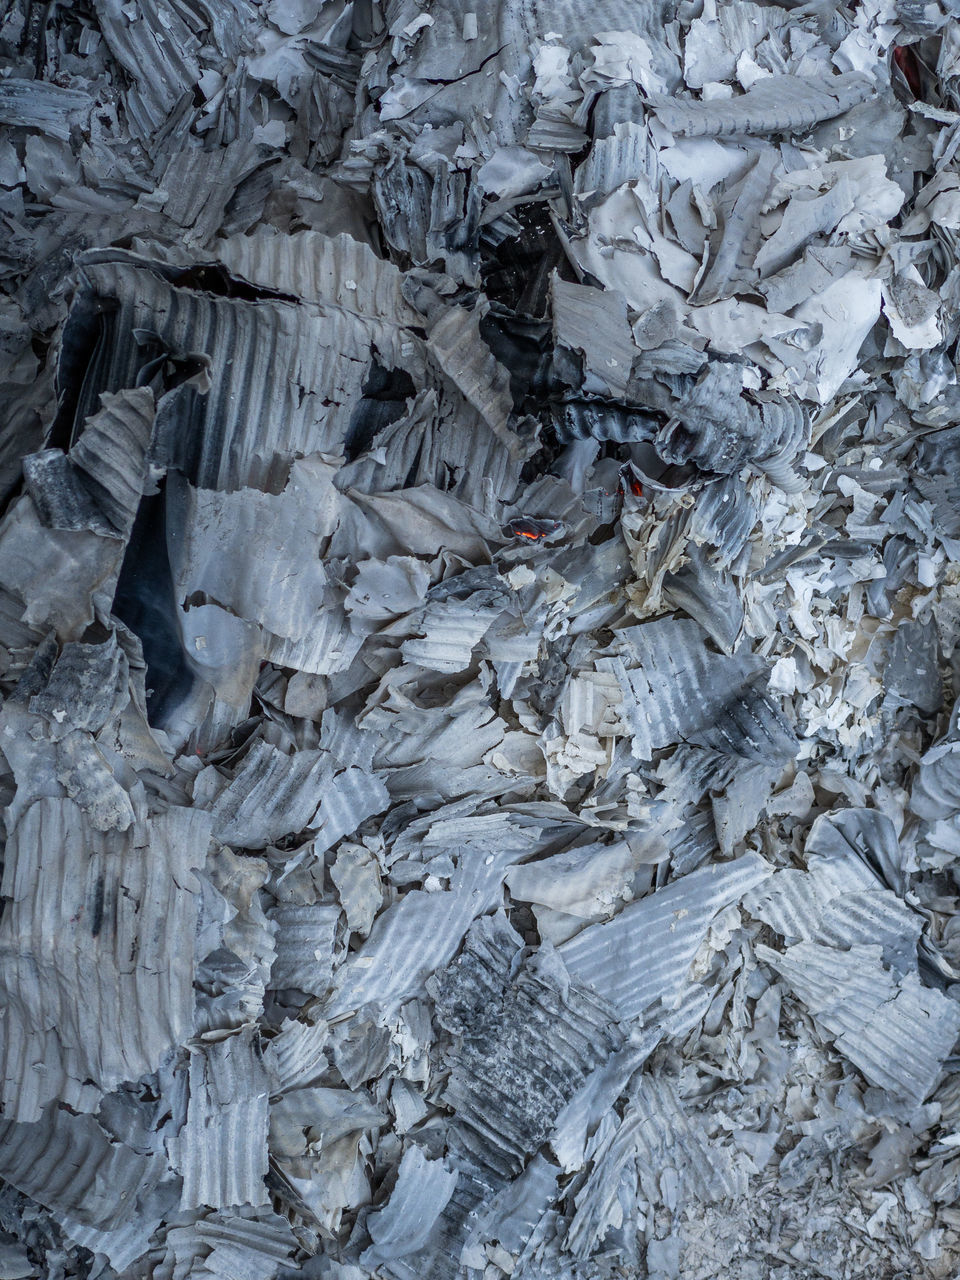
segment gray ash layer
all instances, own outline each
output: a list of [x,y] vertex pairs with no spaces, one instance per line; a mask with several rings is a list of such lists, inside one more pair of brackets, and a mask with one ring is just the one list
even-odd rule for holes
[[955,0],[862,0],[859,4],[625,0],[0,0],[0,794],[4,808],[0,932],[0,1280],[862,1280],[954,1280],[960,1271],[960,488],[960,11]]

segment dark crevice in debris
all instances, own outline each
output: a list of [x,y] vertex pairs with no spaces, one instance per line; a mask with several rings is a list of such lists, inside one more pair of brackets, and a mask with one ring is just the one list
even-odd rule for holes
[[212,294],[216,296],[254,301],[268,299],[295,303],[299,301],[296,295],[251,284],[227,272],[222,265],[214,263],[204,263],[177,271],[164,272],[169,280],[176,286]]
[[74,304],[62,335],[57,376],[59,396],[56,416],[48,440],[50,447],[67,449],[73,441],[77,425],[84,415],[91,411],[103,383],[105,362],[116,330],[118,305],[113,299],[100,299],[88,293],[81,293]]
[[113,613],[140,638],[146,663],[147,710],[150,723],[162,726],[166,717],[172,713],[193,687],[195,677],[186,660],[177,621],[177,608],[167,549],[165,483],[161,480],[158,493],[142,499],[124,557],[113,602]]
[[550,218],[547,204],[537,203],[523,206],[516,213],[520,234],[504,238],[485,260],[482,275],[484,291],[491,301],[520,316],[542,317],[547,306],[550,274],[553,270],[567,268],[564,254]]
[[480,333],[492,353],[509,372],[511,392],[517,412],[534,412],[542,399],[552,389],[552,354],[548,321],[533,319],[505,305],[494,303],[480,321]]
[[404,369],[387,369],[374,358],[362,390],[362,395],[351,418],[344,440],[344,455],[347,462],[352,461],[370,448],[379,433],[403,415],[408,398],[415,394],[416,388],[409,374]]

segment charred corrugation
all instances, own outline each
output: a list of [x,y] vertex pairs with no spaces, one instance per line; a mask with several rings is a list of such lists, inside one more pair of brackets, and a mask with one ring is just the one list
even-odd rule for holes
[[723,657],[707,649],[705,633],[694,621],[685,619],[655,621],[622,631],[623,658],[600,659],[599,668],[613,672],[625,696],[621,715],[633,736],[634,752],[639,759],[649,759],[654,750],[686,740],[752,760],[791,758],[798,748],[797,738],[776,701],[767,692],[767,679],[755,656],[743,652]]
[[0,716],[0,738],[20,791],[12,798],[7,817],[11,830],[35,798],[68,796],[76,801],[97,831],[128,830],[136,815],[131,795],[134,785],[130,770],[155,770],[162,775],[171,771],[163,750],[146,723],[143,654],[135,638],[116,621],[108,634],[98,624],[83,633],[89,637],[86,642],[68,641],[59,649],[50,636],[23,670]]
[[131,82],[124,96],[129,125],[144,144],[154,142],[176,109],[192,105],[192,95],[200,77],[199,51],[201,43],[176,7],[165,0],[149,0],[131,17],[119,0],[97,0],[96,9],[100,27],[111,53]]
[[892,892],[882,887],[865,868],[858,874],[853,868],[814,864],[809,871],[788,868],[775,873],[768,882],[745,898],[747,909],[778,932],[787,943],[811,941],[841,949],[857,945],[878,945],[882,948],[883,963],[901,974],[917,966],[917,945],[923,926],[922,918]]
[[116,1272],[123,1273],[148,1253],[153,1235],[162,1222],[158,1211],[171,1197],[158,1198],[157,1209],[147,1214],[143,1213],[135,1215],[123,1225],[107,1229],[79,1222],[67,1213],[58,1214],[59,1225],[70,1242],[106,1259]]
[[233,1277],[237,1280],[258,1280],[265,1275],[273,1275],[288,1260],[297,1248],[297,1239],[288,1221],[277,1213],[244,1206],[236,1212],[207,1214],[195,1223],[194,1230],[198,1243],[205,1252],[203,1266],[207,1274],[220,1277]]
[[385,161],[375,168],[371,188],[384,236],[393,249],[407,255],[420,267],[441,263],[453,277],[472,284],[477,282],[481,195],[479,185],[469,180],[468,174],[438,155],[431,171],[408,162],[399,150],[388,150]]
[[418,889],[410,890],[379,915],[368,937],[357,951],[350,954],[335,973],[333,989],[324,1010],[326,1018],[340,1017],[371,1002],[387,1012],[415,993],[430,974],[447,963],[458,949],[471,922],[485,905],[477,889],[484,879],[482,870],[460,880],[440,897]]
[[729,654],[733,652],[742,629],[744,618],[743,604],[736,584],[729,574],[715,568],[700,549],[694,547],[687,551],[687,563],[677,571],[663,575],[661,590],[666,603],[681,610],[700,624],[724,653]]
[[114,633],[105,641],[98,643],[67,642],[62,648],[46,678],[41,670],[36,670],[24,680],[24,693],[29,695],[28,710],[56,724],[63,724],[69,715],[70,727],[96,733],[122,708],[128,697],[129,667],[126,656]]
[[736,903],[770,874],[770,868],[759,855],[750,854],[726,864],[716,863],[693,872],[627,906],[609,922],[590,925],[558,949],[566,968],[581,982],[592,987],[617,1010],[619,1017],[626,1020],[640,1017],[658,1001],[668,1010],[678,1001],[689,981],[689,968],[714,916],[731,903]]
[[948,820],[960,811],[960,771],[957,767],[957,757],[960,753],[960,736],[957,732],[955,712],[952,717],[949,732],[939,741],[933,744],[922,758],[913,785],[910,804],[913,811],[926,821]]
[[671,867],[674,877],[678,879],[695,870],[714,856],[718,848],[716,823],[712,813],[708,811],[693,811],[671,835]]
[[[617,1203],[625,1176],[635,1195],[657,1205],[668,1197],[675,1203],[707,1204],[740,1196],[747,1188],[746,1160],[711,1140],[702,1121],[680,1097],[676,1081],[666,1076],[644,1073],[627,1104],[622,1121],[594,1154],[593,1168],[576,1198],[576,1209],[566,1233],[566,1247],[577,1257],[585,1258],[596,1249],[619,1214]],[[665,1169],[670,1168],[677,1185],[671,1186]]]
[[441,1098],[454,1111],[462,1142],[476,1162],[498,1176],[515,1176],[546,1139],[559,1112],[595,1066],[620,1046],[614,1010],[602,999],[568,979],[561,968],[522,964],[515,976],[510,973],[522,941],[503,918],[485,918],[472,929],[457,960],[435,979],[436,1017],[453,1040],[442,1056],[449,1075]]
[[424,368],[417,339],[402,336],[398,326],[331,306],[297,305],[270,300],[252,302],[174,286],[163,278],[161,265],[118,251],[87,255],[83,275],[98,298],[114,299],[120,305],[112,325],[113,336],[98,362],[96,381],[89,380],[91,393],[132,387],[153,351],[209,371],[206,393],[188,386],[180,403],[159,432],[154,451],[159,462],[179,468],[198,487],[231,490],[249,486],[279,493],[295,457],[338,448],[345,436],[354,402],[361,396],[374,344],[393,367]]
[[756,391],[751,399],[743,395],[743,371],[734,364],[711,363],[692,389],[681,397],[674,414],[657,435],[654,445],[666,462],[692,463],[705,470],[734,475],[748,461],[788,492],[796,492],[804,486],[789,465],[805,445],[810,431],[806,415],[799,401]]
[[757,519],[758,511],[756,503],[747,486],[735,475],[707,482],[700,488],[691,512],[689,535],[692,541],[705,546],[719,565],[724,567],[737,566]]
[[0,588],[16,616],[12,619],[14,644],[23,627],[38,629],[44,637],[53,631],[62,639],[79,638],[93,621],[98,606],[107,610],[120,571],[123,552],[122,541],[83,530],[78,532],[45,528],[29,493],[14,503],[0,524]]
[[559,1171],[556,1165],[539,1153],[527,1165],[521,1174],[503,1187],[475,1216],[461,1254],[461,1265],[468,1266],[486,1254],[482,1246],[495,1240],[507,1250],[521,1258],[556,1196]]
[[413,1253],[380,1263],[380,1270],[394,1280],[446,1280],[460,1270],[462,1253],[471,1225],[488,1201],[493,1190],[498,1188],[499,1180],[461,1160],[457,1172],[457,1180],[443,1209],[433,1226],[424,1245]]
[[373,773],[358,767],[350,767],[335,774],[324,788],[323,795],[315,820],[318,829],[314,847],[319,854],[334,846],[345,836],[352,834],[368,819],[381,813],[389,807],[390,798],[388,788],[384,780]]
[[472,653],[499,613],[495,609],[478,610],[467,602],[432,602],[424,611],[418,628],[424,633],[420,636],[404,641],[402,651],[406,661],[432,670],[451,673],[461,671],[470,666]]
[[788,942],[814,938],[822,910],[825,887],[818,878],[798,868],[786,868],[775,873],[766,882],[746,896],[744,904],[748,910],[774,929]]
[[231,1206],[259,1206],[269,1202],[264,1180],[267,1172],[268,1080],[259,1049],[257,1028],[248,1026],[238,1032],[197,1046],[191,1051],[189,1066],[189,1100],[185,1126],[178,1133],[174,1165],[183,1177],[180,1209],[192,1209],[202,1206],[219,1209]]
[[709,261],[706,273],[699,278],[691,294],[691,302],[707,304],[733,295],[757,284],[758,273],[753,264],[761,245],[760,217],[779,155],[773,146],[767,146],[758,153],[755,161],[742,180],[723,196],[717,207],[716,227],[709,239]]
[[908,973],[900,980],[881,964],[881,947],[870,944],[859,944],[839,950],[819,943],[800,942],[780,954],[759,945],[756,954],[777,969],[813,1015],[819,1027],[870,1082],[918,1105],[928,1096],[960,1032],[960,1006],[938,991],[922,985],[915,973]]
[[657,96],[650,99],[650,106],[660,120],[672,133],[684,136],[715,137],[730,134],[771,134],[801,132],[820,122],[841,115],[873,93],[872,79],[862,73],[854,71],[832,77],[832,81],[792,75],[776,75],[759,81],[742,95],[722,102],[669,99]]
[[[336,906],[321,903],[311,904],[286,903],[273,908],[267,915],[276,930],[276,955],[270,973],[270,986],[279,990],[295,989],[321,998],[328,991],[332,977],[334,940],[340,912]],[[285,1078],[290,1068],[282,1068]]]
[[602,442],[637,443],[654,439],[661,424],[660,418],[625,405],[599,398],[585,399],[578,398],[561,401],[553,410],[552,421],[559,440],[563,443],[591,439]]
[[350,619],[339,600],[326,601],[313,627],[307,634],[296,639],[275,636],[268,633],[263,634],[264,656],[278,667],[289,667],[296,671],[319,676],[335,675],[348,669],[362,646],[365,636],[361,629],[353,629]]
[[149,389],[141,387],[101,396],[101,410],[85,421],[79,438],[70,450],[68,457],[78,479],[90,493],[95,505],[119,536],[129,537],[143,495],[148,483],[150,445],[152,441],[155,416],[155,398]]
[[7,127],[24,128],[39,131],[62,142],[69,140],[72,125],[79,123],[92,110],[93,102],[88,93],[80,89],[60,86],[38,79],[27,79],[16,76],[8,76],[0,80],[0,122]]
[[599,290],[587,286],[568,283],[554,274],[551,281],[551,299],[555,342],[570,351],[580,353],[584,367],[583,391],[616,399],[624,398],[630,385],[633,363],[639,353],[631,332],[626,299],[614,290]]
[[339,490],[369,493],[403,490],[425,485],[454,495],[464,502],[492,516],[516,491],[519,480],[519,461],[502,438],[478,418],[467,424],[459,394],[452,396],[431,387],[413,396],[405,413],[376,432],[365,451],[338,471],[336,483]]
[[837,948],[859,945],[877,944],[881,947],[884,964],[902,973],[916,964],[917,944],[923,928],[923,919],[893,894],[882,890],[866,890],[841,895],[826,905],[820,917],[816,940]]
[[326,469],[295,462],[284,491],[276,495],[249,488],[230,493],[194,488],[178,477],[171,477],[166,490],[168,518],[167,549],[179,605],[188,605],[200,596],[218,604],[237,617],[253,621],[271,636],[296,642],[310,636],[312,622],[331,595],[321,554],[325,540],[335,526],[336,495],[330,490],[327,502],[317,501],[316,489],[323,491]]
[[40,521],[48,528],[71,530],[85,530],[107,537],[116,536],[116,531],[98,509],[88,489],[78,477],[67,456],[60,449],[47,449],[23,458],[24,481]]
[[138,1214],[138,1199],[158,1184],[166,1171],[166,1161],[157,1153],[142,1154],[123,1142],[115,1142],[92,1115],[74,1114],[53,1102],[34,1123],[22,1123],[6,1118],[0,1121],[0,1177],[48,1209],[100,1230],[115,1230]]
[[[3,891],[9,901],[0,925],[5,964],[1,982],[9,1004],[2,1047],[4,1108],[8,1119],[35,1120],[48,1101],[61,1096],[79,1106],[86,1080],[105,1090],[154,1070],[192,1029],[194,944],[198,906],[193,869],[203,866],[210,837],[210,818],[202,812],[176,807],[136,822],[128,832],[100,834],[73,801],[43,798],[28,809],[8,839]],[[176,956],[167,956],[167,931],[179,939]]]
[[240,185],[263,163],[263,158],[249,140],[243,138],[213,150],[195,147],[176,152],[170,158],[160,179],[158,209],[179,229],[183,244],[189,250],[197,251],[208,245],[223,223],[227,205]]
[[280,1094],[290,1089],[309,1085],[324,1072],[327,1062],[325,1050],[329,1040],[327,1025],[323,1020],[312,1023],[287,1020],[283,1023],[278,1032],[264,1047],[263,1058],[270,1080],[272,1094]]
[[442,1161],[427,1159],[419,1147],[412,1144],[404,1153],[399,1165],[397,1181],[387,1203],[368,1217],[365,1225],[373,1242],[360,1257],[367,1267],[377,1267],[422,1249],[440,1216],[452,1197],[458,1178],[457,1171],[446,1168]]
[[689,740],[730,755],[761,763],[784,762],[794,757],[799,749],[799,740],[777,702],[766,690],[766,679],[762,676],[745,684],[742,690],[717,710],[713,722],[691,734]]
[[450,306],[430,329],[427,345],[428,356],[448,384],[456,390],[503,443],[513,458],[520,455],[520,444],[517,435],[507,427],[513,408],[508,372],[493,356],[480,334],[479,314]]
[[[596,137],[585,160],[577,168],[574,181],[574,191],[584,199],[593,195],[607,196],[629,181],[635,180],[642,174],[655,174],[657,165],[653,143],[648,131],[638,123],[629,121],[614,121],[612,132],[602,137]],[[594,108],[595,118],[600,104]]]
[[377,256],[369,246],[344,233],[334,237],[307,230],[285,235],[265,225],[249,235],[232,236],[215,245],[218,257],[232,273],[254,284],[317,303],[332,303],[345,310],[379,318],[393,324],[416,327],[423,325],[423,318],[407,301],[403,293],[404,275],[395,265]]
[[225,842],[243,848],[262,848],[282,837],[299,833],[310,825],[321,802],[324,787],[332,774],[327,753],[317,750],[287,754],[265,742],[259,741],[252,744],[232,777],[227,781],[212,766],[197,780],[194,797],[195,804],[209,807],[214,835]]

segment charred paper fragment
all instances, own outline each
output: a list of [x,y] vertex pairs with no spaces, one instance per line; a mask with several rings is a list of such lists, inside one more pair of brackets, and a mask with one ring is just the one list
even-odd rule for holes
[[789,133],[804,130],[816,123],[840,115],[868,96],[872,87],[869,77],[859,72],[849,72],[821,82],[797,76],[763,76],[741,96],[735,96],[716,103],[654,98],[651,104],[658,117],[669,130],[683,136],[717,136],[726,134]]
[[416,1252],[422,1247],[434,1224],[451,1198],[457,1179],[457,1173],[444,1167],[442,1161],[429,1161],[415,1144],[407,1149],[400,1163],[397,1183],[386,1205],[367,1219],[367,1228],[374,1242],[361,1257],[367,1266],[374,1267],[385,1261]]
[[582,1083],[591,1069],[620,1046],[615,1010],[570,981],[562,966],[545,952],[539,963],[523,969],[511,980],[508,976],[520,939],[502,918],[485,918],[471,929],[463,950],[448,970],[434,979],[436,1017],[453,1042],[443,1053],[449,1073],[443,1096],[458,1118],[458,1143],[475,1162],[501,1176],[520,1173],[526,1159],[544,1142],[560,1110]]
[[118,1142],[89,1114],[74,1114],[54,1103],[34,1122],[20,1122],[4,1119],[2,1133],[3,1149],[2,1178],[49,1210],[79,1223],[106,1231],[114,1231],[137,1214],[142,1201],[168,1170],[160,1152],[140,1153],[124,1142]]
[[[10,835],[5,866],[4,895],[8,900],[2,924],[5,988],[8,1004],[3,1045],[5,1114],[9,1120],[35,1121],[51,1098],[69,1102],[79,1111],[96,1110],[89,1084],[104,1091],[152,1071],[192,1031],[194,946],[198,901],[194,871],[205,863],[211,820],[200,811],[170,805],[162,814],[140,817],[126,833],[100,833],[72,800],[42,798],[30,806]],[[166,955],[166,929],[180,939],[175,956]]]
[[178,1136],[173,1163],[183,1179],[180,1209],[192,1209],[204,1204],[215,1209],[243,1205],[262,1205],[268,1200],[264,1179],[267,1169],[267,1128],[268,1116],[267,1077],[258,1048],[256,1028],[248,1027],[233,1035],[197,1046],[190,1055],[188,1093],[189,1100],[185,1125]]
[[655,445],[666,462],[692,462],[703,469],[729,475],[737,471],[748,461],[789,492],[799,490],[802,482],[791,472],[790,464],[806,442],[807,427],[802,406],[796,401],[759,393],[752,399],[742,395],[743,375],[736,365],[717,363],[710,365],[691,390],[681,398],[673,417],[658,434]]
[[668,1010],[682,997],[689,978],[688,970],[714,916],[768,876],[769,870],[763,860],[752,854],[738,860],[701,869],[624,908],[611,922],[593,924],[558,949],[570,973],[592,986],[614,1004],[622,1018],[636,1017],[660,1000]]
[[796,943],[779,959],[768,948],[758,948],[758,956],[770,959],[838,1047],[870,1081],[908,1103],[920,1104],[928,1095],[960,1029],[955,1003],[935,990],[924,987],[913,973],[896,982],[880,965],[880,948],[863,944],[839,950],[810,943]]

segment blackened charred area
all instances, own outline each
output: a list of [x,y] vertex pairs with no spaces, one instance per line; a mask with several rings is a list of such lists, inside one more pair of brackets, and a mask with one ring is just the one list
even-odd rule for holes
[[178,286],[223,297],[248,301],[267,300],[277,300],[295,303],[299,301],[295,296],[277,290],[254,285],[230,273],[220,263],[201,263],[179,270],[167,270],[162,273],[170,282]]
[[545,395],[550,393],[553,383],[553,356],[550,325],[548,319],[538,319],[514,311],[506,305],[493,303],[480,321],[481,335],[494,356],[509,371],[511,392],[516,410],[521,413],[535,412]]
[[136,386],[150,386],[158,396],[193,379],[202,367],[202,359],[195,354],[172,351],[157,334],[144,329],[131,329],[119,300],[84,289],[75,298],[64,327],[56,379],[58,397],[57,410],[47,445],[67,450],[80,438],[86,418],[100,410],[100,395]]
[[91,910],[91,933],[95,938],[100,932],[103,924],[104,914],[105,881],[104,875],[99,875],[94,888]]
[[374,357],[360,399],[351,418],[344,442],[344,455],[347,461],[352,461],[370,448],[378,433],[404,415],[407,399],[415,394],[416,388],[409,374],[404,370],[386,368]]
[[481,273],[484,290],[491,302],[498,303],[518,315],[543,318],[547,309],[550,275],[556,269],[567,279],[575,279],[552,223],[546,202],[539,201],[520,206],[512,214],[520,229],[518,235],[505,237],[485,252]]
[[87,415],[96,411],[99,395],[104,390],[113,390],[107,384],[110,354],[118,339],[119,319],[119,303],[114,299],[104,297],[83,289],[76,297],[64,325],[56,381],[58,396],[57,412],[51,429],[48,446],[67,450],[75,440],[81,423]]
[[195,678],[187,663],[177,622],[177,607],[167,549],[165,483],[161,482],[158,494],[142,498],[123,562],[113,604],[115,615],[140,638],[147,667],[147,711],[151,723],[162,726],[165,717],[179,705],[193,687]]

